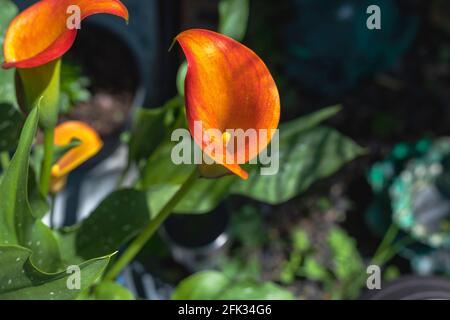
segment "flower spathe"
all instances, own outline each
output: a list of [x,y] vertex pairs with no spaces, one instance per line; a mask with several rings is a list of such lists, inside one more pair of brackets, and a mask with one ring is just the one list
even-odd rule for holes
[[57,192],[65,184],[65,180],[68,174],[89,159],[97,154],[103,146],[103,142],[96,131],[88,125],[82,122],[76,121],[68,121],[59,125],[55,128],[54,145],[62,147],[66,146],[75,140],[80,143],[68,151],[52,166],[51,171],[52,184],[51,189],[53,192]]
[[103,13],[115,15],[128,20],[128,12],[125,6],[118,0],[41,0],[21,12],[11,23],[6,33],[4,43],[4,53],[5,61],[2,68],[33,68],[46,64],[51,61],[58,59],[68,51],[74,43],[77,33],[77,28],[69,28],[67,22],[70,17],[68,8],[75,5],[80,9],[80,20],[95,14]]
[[[12,20],[6,32],[3,48],[5,61],[2,65],[3,68],[16,68],[16,93],[18,102],[22,110],[27,113],[38,105],[40,109],[40,127],[46,129],[52,129],[57,124],[60,84],[60,75],[61,57],[70,49],[74,42],[77,34],[76,24],[75,25],[69,23],[73,18],[72,14],[79,15],[79,22],[91,15],[101,13],[116,15],[128,20],[128,12],[125,6],[118,0],[40,0],[23,11]],[[72,13],[74,8],[77,8],[76,13]]]
[[[240,163],[230,163],[224,159],[231,153],[233,157],[242,156],[245,163],[259,155],[262,150],[266,148],[278,126],[280,115],[280,100],[277,86],[264,62],[251,50],[238,42],[230,38],[215,32],[201,29],[191,29],[179,34],[176,39],[182,47],[188,62],[188,70],[185,82],[185,94],[187,115],[189,127],[194,140],[210,158],[233,173],[244,179],[248,177],[247,172],[240,167]],[[227,142],[230,138],[226,130],[247,129],[259,130],[263,129],[267,131],[267,139],[262,143],[252,144],[247,141],[243,147],[236,146],[234,150],[215,148],[215,153],[211,152],[211,144]],[[210,129],[219,130],[223,135],[223,139],[218,139],[205,140],[203,134],[196,134],[195,126],[200,121],[205,131]]]

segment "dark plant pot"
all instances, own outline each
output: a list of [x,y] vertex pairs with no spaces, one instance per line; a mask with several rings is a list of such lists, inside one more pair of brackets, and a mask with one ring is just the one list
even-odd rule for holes
[[[119,282],[125,285],[137,296],[144,299],[159,300],[169,299],[177,283],[189,275],[198,271],[217,267],[221,255],[225,253],[231,244],[229,231],[230,213],[225,204],[210,213],[198,215],[172,215],[159,230],[160,237],[155,237],[153,245],[126,268],[119,278]],[[155,253],[155,245],[161,250]]]
[[227,250],[230,244],[229,223],[230,225],[230,214],[226,206],[222,205],[212,212],[207,214],[195,215],[172,215],[163,225],[160,231],[162,238],[168,242],[174,260],[184,266],[192,272],[215,267],[216,266],[218,257]]
[[445,278],[433,277],[429,277],[407,276],[408,277],[403,277],[386,285],[380,290],[373,290],[363,295],[361,299],[366,300],[450,300],[450,280]]

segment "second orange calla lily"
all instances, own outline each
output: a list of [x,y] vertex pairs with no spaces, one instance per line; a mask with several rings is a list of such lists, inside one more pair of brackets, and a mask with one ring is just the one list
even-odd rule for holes
[[[192,29],[179,34],[176,39],[180,44],[186,56],[188,63],[188,70],[185,82],[185,93],[187,116],[190,131],[195,141],[210,158],[223,167],[242,178],[247,179],[248,173],[240,167],[240,163],[230,163],[224,159],[232,152],[232,157],[241,156],[247,162],[259,155],[262,150],[266,148],[279,124],[280,114],[280,101],[277,87],[268,69],[262,60],[251,50],[233,39],[211,31],[200,29]],[[226,144],[230,138],[227,134],[227,130],[266,130],[268,136],[263,143],[252,144],[247,141],[243,147],[236,146],[234,150],[229,150],[217,148],[215,153],[210,152],[210,145],[218,141],[205,141],[203,134],[196,133],[195,122],[201,122],[204,131],[211,129],[218,130],[223,134],[223,139]]]
[[51,173],[51,186],[50,188],[53,193],[57,192],[65,185],[65,181],[68,174],[89,159],[98,153],[103,146],[103,142],[95,130],[86,124],[78,121],[67,121],[57,126],[55,130],[54,145],[62,147],[69,145],[72,141],[77,140],[80,144],[67,152],[52,166]]
[[40,0],[23,11],[13,19],[6,32],[3,48],[5,61],[2,65],[3,68],[17,68],[16,81],[17,100],[22,110],[27,114],[30,110],[39,105],[40,109],[40,127],[52,129],[57,123],[59,96],[61,57],[70,49],[74,42],[82,20],[89,16],[100,13],[112,14],[128,20],[128,12],[125,6],[118,0]]
[[128,12],[125,6],[118,0],[41,0],[20,13],[11,23],[7,31],[4,42],[4,55],[5,59],[4,68],[31,68],[40,66],[59,58],[67,52],[74,43],[78,30],[67,23],[70,21],[71,13],[77,12],[69,10],[72,8],[79,8],[80,20],[92,15],[100,13],[112,14],[128,20]]

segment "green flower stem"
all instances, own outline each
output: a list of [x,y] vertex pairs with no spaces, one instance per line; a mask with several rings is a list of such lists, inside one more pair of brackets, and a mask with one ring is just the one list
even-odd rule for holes
[[405,237],[386,249],[386,250],[382,252],[378,255],[373,257],[372,264],[373,264],[381,266],[385,265],[388,262],[399,253],[402,249],[415,242],[415,240],[409,236],[405,236]]
[[44,158],[42,163],[40,179],[40,190],[43,195],[47,196],[48,194],[50,182],[51,169],[53,162],[54,135],[54,128],[44,128]]
[[0,153],[0,163],[4,173],[4,171],[6,171],[9,165],[10,161],[10,157],[8,152],[5,151]]
[[[369,265],[376,265],[380,267],[380,268],[384,266],[404,248],[409,245],[415,242],[413,239],[407,236],[396,242],[394,242],[399,232],[399,228],[393,223],[392,223],[385,234],[378,248],[370,261]],[[353,285],[363,287],[367,275],[364,271],[361,276],[354,283]]]
[[[402,249],[415,242],[415,240],[408,236],[406,236],[395,243],[390,243],[388,246],[387,241],[382,241],[383,247],[387,248],[380,250],[382,246],[380,245],[377,251],[378,253],[374,255],[369,264],[379,266],[380,268],[384,266],[402,250]],[[364,286],[365,282],[367,278],[367,274],[363,271],[360,276],[358,276],[356,280],[350,284],[349,291],[353,291]],[[388,230],[384,239],[391,238],[394,233],[393,231],[389,232]],[[395,239],[395,236],[392,238]]]
[[395,240],[398,234],[399,230],[396,224],[392,223],[389,227],[378,248],[373,256],[373,260],[374,260],[380,255],[384,254],[384,253],[388,247],[389,248]]
[[139,236],[132,241],[124,253],[118,259],[105,276],[105,280],[113,281],[128,264],[132,261],[163,223],[171,214],[176,206],[187,194],[198,179],[198,173],[195,169],[193,172],[167,204],[163,208],[154,219],[150,221],[148,225],[144,229]]

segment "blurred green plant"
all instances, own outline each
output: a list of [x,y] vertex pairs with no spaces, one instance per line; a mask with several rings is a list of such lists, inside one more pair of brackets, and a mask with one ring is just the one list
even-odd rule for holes
[[95,300],[133,300],[135,299],[133,295],[129,290],[118,284],[114,282],[107,282],[105,281],[96,286],[94,292],[94,296]]
[[219,2],[219,24],[218,31],[238,41],[242,41],[246,34],[249,16],[249,9],[250,5],[249,0],[223,0]]
[[[365,273],[363,261],[357,249],[355,240],[351,237],[342,229],[338,227],[333,227],[328,233],[326,244],[327,248],[320,248],[310,243],[309,236],[304,230],[297,229],[292,232],[291,239],[291,244],[292,250],[288,259],[283,266],[280,275],[280,281],[286,285],[292,284],[297,279],[301,281],[301,279],[311,280],[320,283],[323,289],[330,294],[332,299],[354,299],[358,297],[362,284],[358,286],[354,286],[354,280]],[[323,250],[329,251],[329,260],[331,262],[330,266],[321,262],[323,254]]]
[[237,213],[232,215],[231,224],[231,236],[237,240],[245,247],[257,247],[263,245],[267,240],[267,236],[264,231],[264,224],[263,217],[256,207],[250,204],[248,204],[241,208]]
[[293,295],[288,291],[273,283],[269,282],[260,283],[254,280],[236,280],[228,278],[226,275],[217,271],[204,271],[193,275],[181,281],[172,295],[172,299],[177,300],[267,300],[289,300],[293,299]]
[[64,60],[61,67],[60,100],[60,114],[67,114],[75,107],[77,103],[84,102],[88,101],[91,97],[91,93],[88,88],[91,84],[91,80],[84,74],[81,66],[69,60]]
[[12,150],[17,146],[17,142],[20,134],[20,130],[23,124],[23,117],[21,113],[10,103],[5,103],[1,102],[0,105],[0,152],[8,152]]

